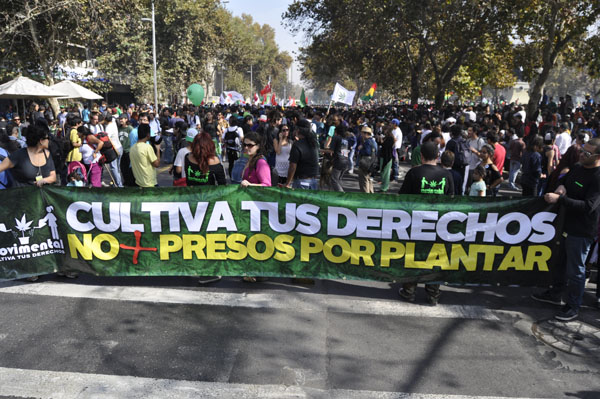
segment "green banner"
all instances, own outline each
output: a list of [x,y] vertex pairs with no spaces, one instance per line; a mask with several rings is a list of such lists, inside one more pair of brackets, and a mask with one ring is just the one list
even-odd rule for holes
[[77,270],[103,276],[160,275],[199,275],[301,277],[329,279],[364,279],[386,281],[434,281],[454,283],[486,283],[544,285],[549,283],[558,246],[557,210],[539,198],[495,199],[490,198],[401,195],[382,195],[232,186],[218,187],[186,187],[95,189],[55,187],[21,188],[0,191],[0,279],[13,279],[63,270]]

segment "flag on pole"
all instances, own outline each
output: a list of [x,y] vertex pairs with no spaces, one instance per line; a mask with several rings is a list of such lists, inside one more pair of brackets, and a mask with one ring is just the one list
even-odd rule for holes
[[306,107],[307,105],[307,100],[305,94],[304,88],[303,87],[299,101],[300,108],[301,107]]
[[338,83],[336,83],[333,94],[330,101],[343,103],[351,106],[353,103],[354,97],[356,93],[355,91],[350,91],[346,89]]
[[245,101],[243,95],[237,92],[233,91],[225,91],[221,94],[220,99],[220,104],[226,104],[228,105],[233,104],[237,102],[241,102]]
[[296,102],[295,98],[294,98],[290,96],[289,98],[288,105],[288,106],[292,107],[296,107]]
[[360,99],[364,101],[369,101],[373,98],[375,90],[376,90],[378,84],[374,83],[364,96]]
[[263,98],[266,94],[271,93],[271,82],[269,81],[265,87],[260,92],[261,96],[263,96]]
[[258,97],[258,93],[256,93],[254,94],[253,103],[256,104],[260,101],[259,95]]
[[273,93],[271,96],[271,105],[276,106],[277,106],[277,103],[275,94]]

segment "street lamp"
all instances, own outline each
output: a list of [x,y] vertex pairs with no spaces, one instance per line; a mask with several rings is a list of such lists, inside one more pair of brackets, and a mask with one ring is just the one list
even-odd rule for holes
[[157,68],[156,45],[156,41],[155,18],[155,14],[154,1],[152,1],[152,13],[151,18],[141,18],[142,21],[152,21],[152,31],[153,53],[153,69],[154,91],[154,104],[155,112],[158,113],[157,77]]

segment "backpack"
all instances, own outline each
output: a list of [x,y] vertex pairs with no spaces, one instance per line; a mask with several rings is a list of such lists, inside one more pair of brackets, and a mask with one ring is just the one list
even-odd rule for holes
[[455,157],[454,166],[462,168],[469,164],[469,160],[472,152],[469,145],[465,139],[461,138],[456,139],[452,138],[448,143],[454,142],[456,144],[449,149],[447,144],[446,149],[451,150],[454,152]]
[[50,133],[49,136],[49,145],[48,149],[57,171],[62,169],[65,165],[67,156],[69,152],[73,147],[71,142],[63,137],[57,137]]
[[[106,163],[110,163],[115,160],[118,156],[116,151],[113,146],[111,140],[105,132],[102,131],[92,135],[104,143],[100,151],[101,156],[99,163],[102,164]],[[92,146],[91,145],[88,141],[88,145]]]

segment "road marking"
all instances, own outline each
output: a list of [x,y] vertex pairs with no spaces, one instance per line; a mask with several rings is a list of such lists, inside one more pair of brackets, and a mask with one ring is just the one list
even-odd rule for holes
[[239,399],[252,398],[302,398],[325,397],[335,399],[443,399],[505,399],[504,397],[425,394],[354,390],[327,390],[297,386],[275,385],[237,384],[226,383],[145,378],[138,377],[49,371],[6,368],[0,368],[0,395],[24,397],[63,399],[103,398],[107,397],[137,399],[163,399],[167,397],[171,399],[214,398],[235,398]]
[[45,283],[28,284],[16,283],[0,285],[0,293],[95,299],[192,305],[220,306],[250,308],[288,309],[290,310],[332,312],[358,314],[418,317],[474,319],[496,321],[500,319],[491,311],[482,306],[452,305],[424,306],[407,303],[400,300],[366,300],[335,297],[321,294],[301,293],[283,293],[279,294],[263,293],[232,293],[164,288],[80,285],[66,283],[44,282]]

